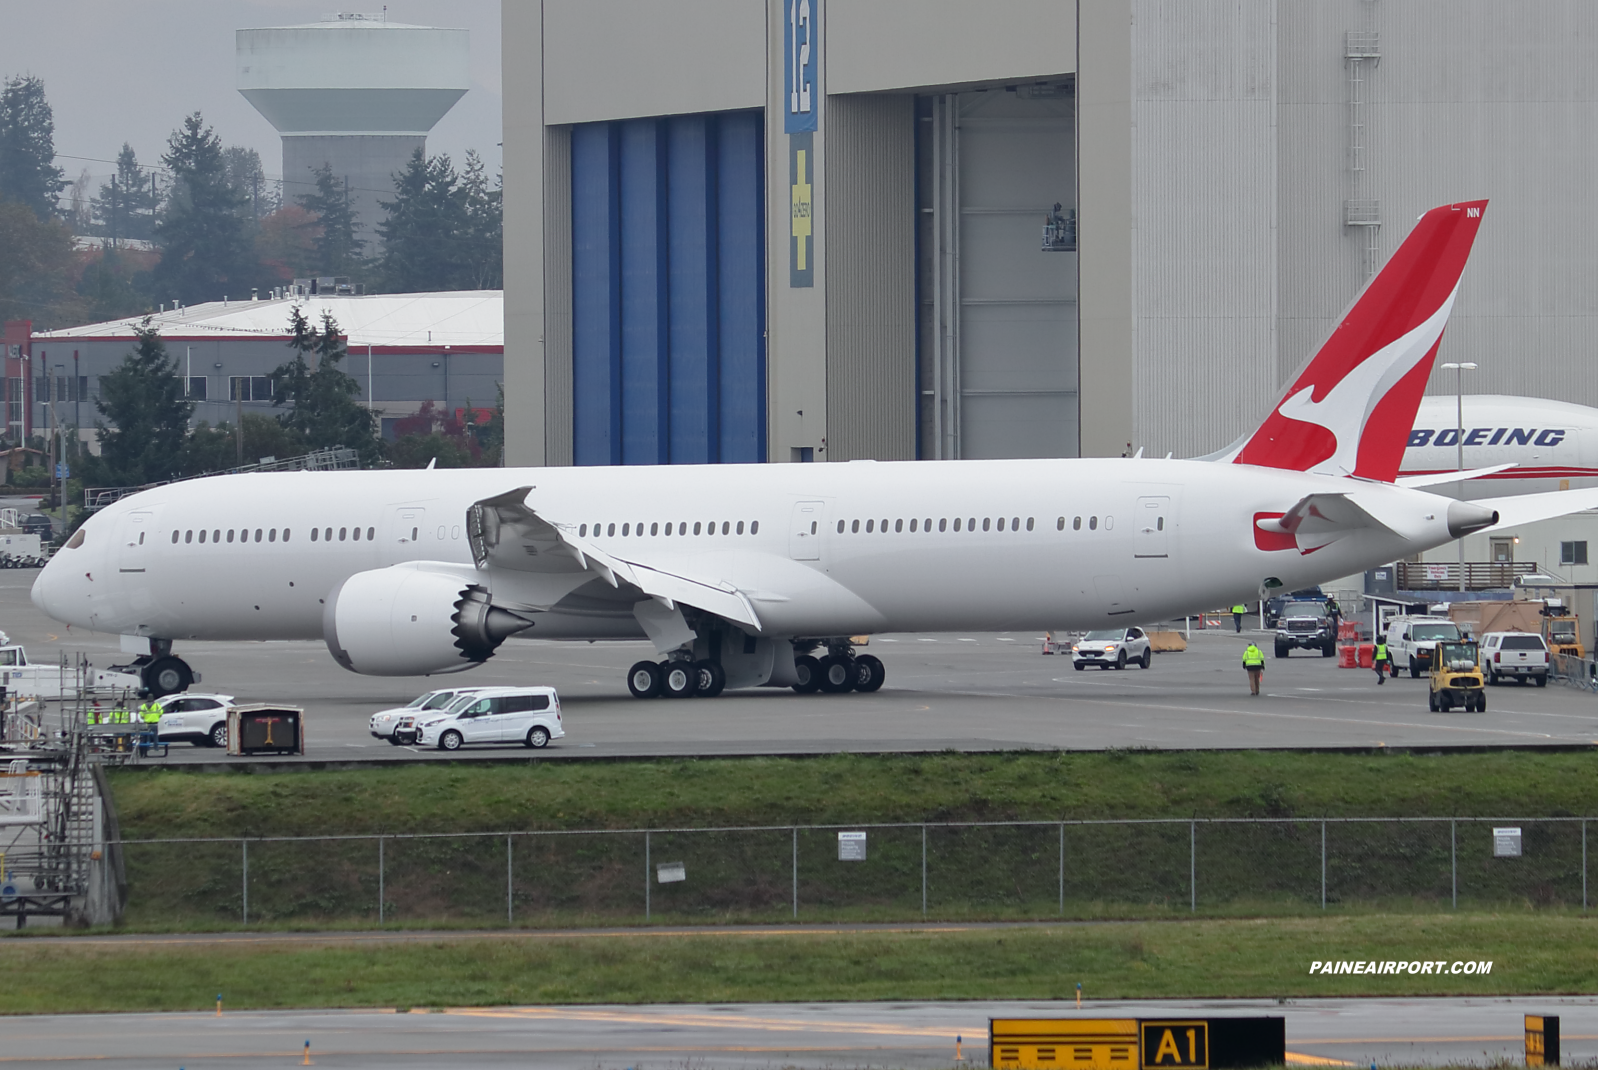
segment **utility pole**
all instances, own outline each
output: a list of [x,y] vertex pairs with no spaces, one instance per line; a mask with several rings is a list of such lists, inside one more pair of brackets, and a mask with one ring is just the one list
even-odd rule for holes
[[247,376],[239,380],[239,384],[236,394],[236,433],[237,465],[242,468],[244,461],[244,449],[242,415],[242,395],[245,384],[251,381]]
[[[1473,362],[1445,362],[1440,366],[1445,370],[1454,370],[1456,374],[1456,423],[1457,471],[1464,472],[1463,457],[1464,432],[1462,414],[1462,375],[1465,370],[1476,371],[1477,365]],[[1459,582],[1458,589],[1461,593],[1466,592],[1466,576],[1464,541],[1462,536],[1458,541]],[[1461,498],[1466,490],[1462,479],[1459,483]]]
[[111,198],[112,202],[111,223],[111,244],[114,249],[117,245],[118,233],[118,195],[117,176],[113,174],[111,180]]

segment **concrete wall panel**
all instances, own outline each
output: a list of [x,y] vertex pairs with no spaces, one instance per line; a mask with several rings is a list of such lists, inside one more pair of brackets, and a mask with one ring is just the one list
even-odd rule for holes
[[[671,4],[651,0],[544,0],[545,61],[548,71],[547,122],[561,124],[763,107],[766,99],[766,6],[750,0],[681,0]],[[506,72],[525,59],[506,54]],[[507,92],[507,115],[514,99]]]
[[1010,79],[1026,80],[1075,72],[1075,4],[1065,0],[986,0],[981,4],[962,0],[850,0],[846,3],[828,4],[823,31],[832,92],[841,94],[942,86]]
[[504,235],[505,329],[506,464],[537,465],[546,462],[545,380],[548,355],[545,345],[545,181],[542,46],[542,4],[512,2],[502,10],[503,86],[506,99],[517,104],[506,108],[504,119]]

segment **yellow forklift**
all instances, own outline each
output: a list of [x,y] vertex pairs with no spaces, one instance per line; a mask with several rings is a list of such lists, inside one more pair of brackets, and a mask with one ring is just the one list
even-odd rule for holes
[[1486,712],[1485,680],[1480,665],[1478,648],[1475,641],[1439,641],[1430,669],[1429,706],[1433,712],[1449,712],[1456,704],[1467,712]]
[[1584,657],[1584,650],[1581,641],[1578,619],[1573,616],[1566,616],[1562,600],[1547,599],[1541,614],[1541,632],[1551,654],[1580,658]]

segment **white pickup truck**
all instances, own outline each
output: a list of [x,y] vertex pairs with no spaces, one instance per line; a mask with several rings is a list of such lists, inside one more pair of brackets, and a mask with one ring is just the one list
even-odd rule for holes
[[1433,654],[1439,641],[1460,641],[1461,633],[1457,624],[1445,618],[1418,616],[1393,617],[1388,623],[1387,646],[1393,676],[1406,667],[1412,679],[1430,671]]
[[1492,632],[1481,636],[1480,653],[1487,684],[1497,685],[1507,676],[1522,680],[1531,679],[1539,686],[1546,686],[1549,672],[1549,649],[1541,635],[1516,632]]
[[[58,663],[37,664],[29,662],[22,645],[11,644],[8,637],[0,632],[0,685],[6,689],[7,696],[34,699],[53,699],[71,695],[78,685],[76,672],[70,662],[65,669]],[[83,681],[84,687],[95,690],[138,693],[144,685],[136,674],[94,669],[89,666]]]

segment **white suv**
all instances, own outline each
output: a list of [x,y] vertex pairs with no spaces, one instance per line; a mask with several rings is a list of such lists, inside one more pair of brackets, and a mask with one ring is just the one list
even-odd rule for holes
[[1151,644],[1143,630],[1137,627],[1091,630],[1072,645],[1073,668],[1079,671],[1091,664],[1104,668],[1125,669],[1129,663],[1135,663],[1146,669],[1150,667],[1152,657]]
[[387,741],[396,746],[416,742],[415,722],[418,716],[432,711],[444,709],[460,696],[488,689],[480,686],[435,690],[421,695],[403,707],[380,711],[370,716],[369,723],[370,733],[373,737]]
[[417,717],[418,743],[452,752],[470,743],[521,743],[530,748],[541,748],[564,734],[558,696],[553,687],[502,687],[486,688],[459,698],[439,715]]
[[1482,636],[1480,646],[1482,665],[1487,677],[1487,683],[1496,685],[1505,677],[1515,677],[1521,680],[1531,679],[1539,686],[1546,686],[1549,668],[1548,646],[1541,635],[1515,632],[1491,632]]
[[157,737],[160,743],[188,742],[198,746],[225,748],[227,744],[227,710],[234,702],[234,696],[185,692],[171,694],[156,700],[163,710],[157,726]]

